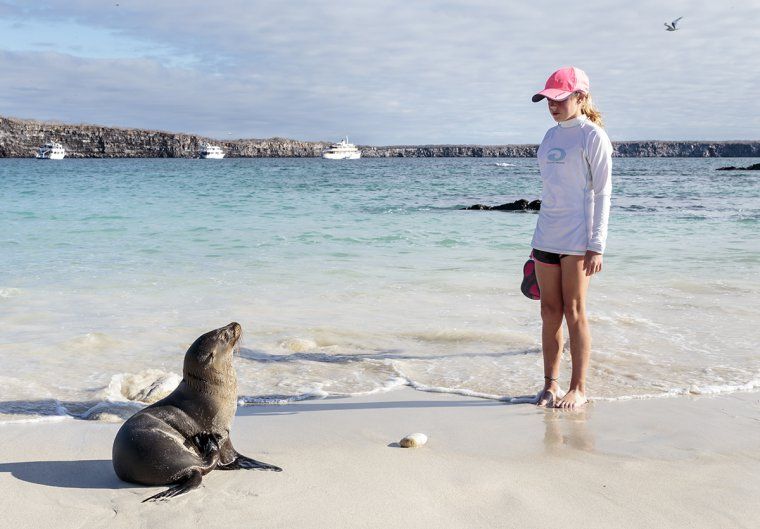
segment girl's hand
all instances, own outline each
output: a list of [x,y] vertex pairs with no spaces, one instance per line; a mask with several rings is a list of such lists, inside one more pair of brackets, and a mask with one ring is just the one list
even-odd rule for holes
[[602,254],[589,250],[588,249],[584,256],[583,269],[585,270],[586,276],[590,276],[601,271],[602,269]]

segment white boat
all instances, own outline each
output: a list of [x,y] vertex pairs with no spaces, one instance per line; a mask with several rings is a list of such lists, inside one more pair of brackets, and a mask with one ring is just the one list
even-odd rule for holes
[[343,139],[339,143],[333,144],[322,152],[322,157],[326,159],[342,160],[343,159],[358,159],[361,157],[361,153],[355,145],[348,142],[348,138]]
[[220,159],[224,158],[225,154],[221,147],[207,143],[203,143],[200,147],[199,156],[203,159]]
[[36,159],[49,159],[58,160],[63,159],[66,153],[64,147],[60,143],[54,142],[48,142],[38,148],[36,155]]

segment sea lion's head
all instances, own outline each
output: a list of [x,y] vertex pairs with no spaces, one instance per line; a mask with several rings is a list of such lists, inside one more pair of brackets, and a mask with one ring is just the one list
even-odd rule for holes
[[187,351],[184,359],[183,374],[185,380],[193,386],[193,382],[216,385],[230,385],[229,376],[234,377],[234,370],[232,366],[232,358],[235,347],[242,333],[242,328],[238,323],[233,322],[224,327],[210,331],[197,338]]

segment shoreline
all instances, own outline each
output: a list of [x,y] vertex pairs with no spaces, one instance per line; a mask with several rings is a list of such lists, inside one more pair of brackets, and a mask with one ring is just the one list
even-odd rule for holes
[[[68,422],[120,423],[133,414],[172,392],[173,386],[148,400],[127,400],[118,392],[98,400],[83,402],[52,400],[42,401],[49,405],[46,410],[35,411],[28,408],[24,411],[3,412],[0,405],[0,427],[21,424],[48,424]],[[264,396],[238,395],[238,415],[248,408],[289,406],[303,402],[342,399],[359,399],[407,391],[480,400],[505,405],[517,405],[536,404],[538,394],[523,394],[503,396],[462,388],[450,388],[430,386],[399,378],[383,387],[353,394],[342,393],[316,392],[292,395]],[[725,397],[746,394],[760,393],[760,380],[756,379],[743,384],[732,384],[717,386],[674,388],[667,392],[626,395],[612,397],[590,396],[588,402],[609,404],[636,401]],[[51,404],[63,410],[56,414],[46,413]],[[162,379],[168,374],[156,370],[158,379]],[[153,386],[154,380],[143,380],[144,385]],[[33,401],[14,401],[16,405],[33,403]],[[174,372],[167,375],[178,377]]]
[[[118,481],[111,468],[110,449],[119,424],[88,421],[1,424],[0,501],[11,525],[19,527],[133,527],[141,524],[163,528],[202,523],[240,527],[254,522],[259,527],[397,527],[422,524],[439,527],[628,527],[750,527],[760,516],[760,508],[749,500],[760,485],[760,393],[609,402],[597,401],[581,411],[542,410],[531,405],[514,405],[468,397],[403,389],[359,397],[310,400],[284,405],[239,407],[231,435],[239,452],[284,467],[284,473],[215,471],[205,477],[201,489],[162,504],[139,503],[161,488],[132,486]],[[412,431],[428,434],[429,442],[420,449],[401,449],[394,445]]]

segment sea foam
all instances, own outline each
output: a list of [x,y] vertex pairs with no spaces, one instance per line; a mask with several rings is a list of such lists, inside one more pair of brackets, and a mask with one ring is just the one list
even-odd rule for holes
[[0,298],[11,298],[19,295],[21,291],[17,288],[6,287],[2,287],[1,289],[0,287]]
[[167,396],[178,386],[182,379],[181,375],[171,372],[165,372],[155,369],[149,369],[136,374],[126,373],[114,375],[105,391],[106,399],[113,402],[134,401],[149,404],[153,403]]

